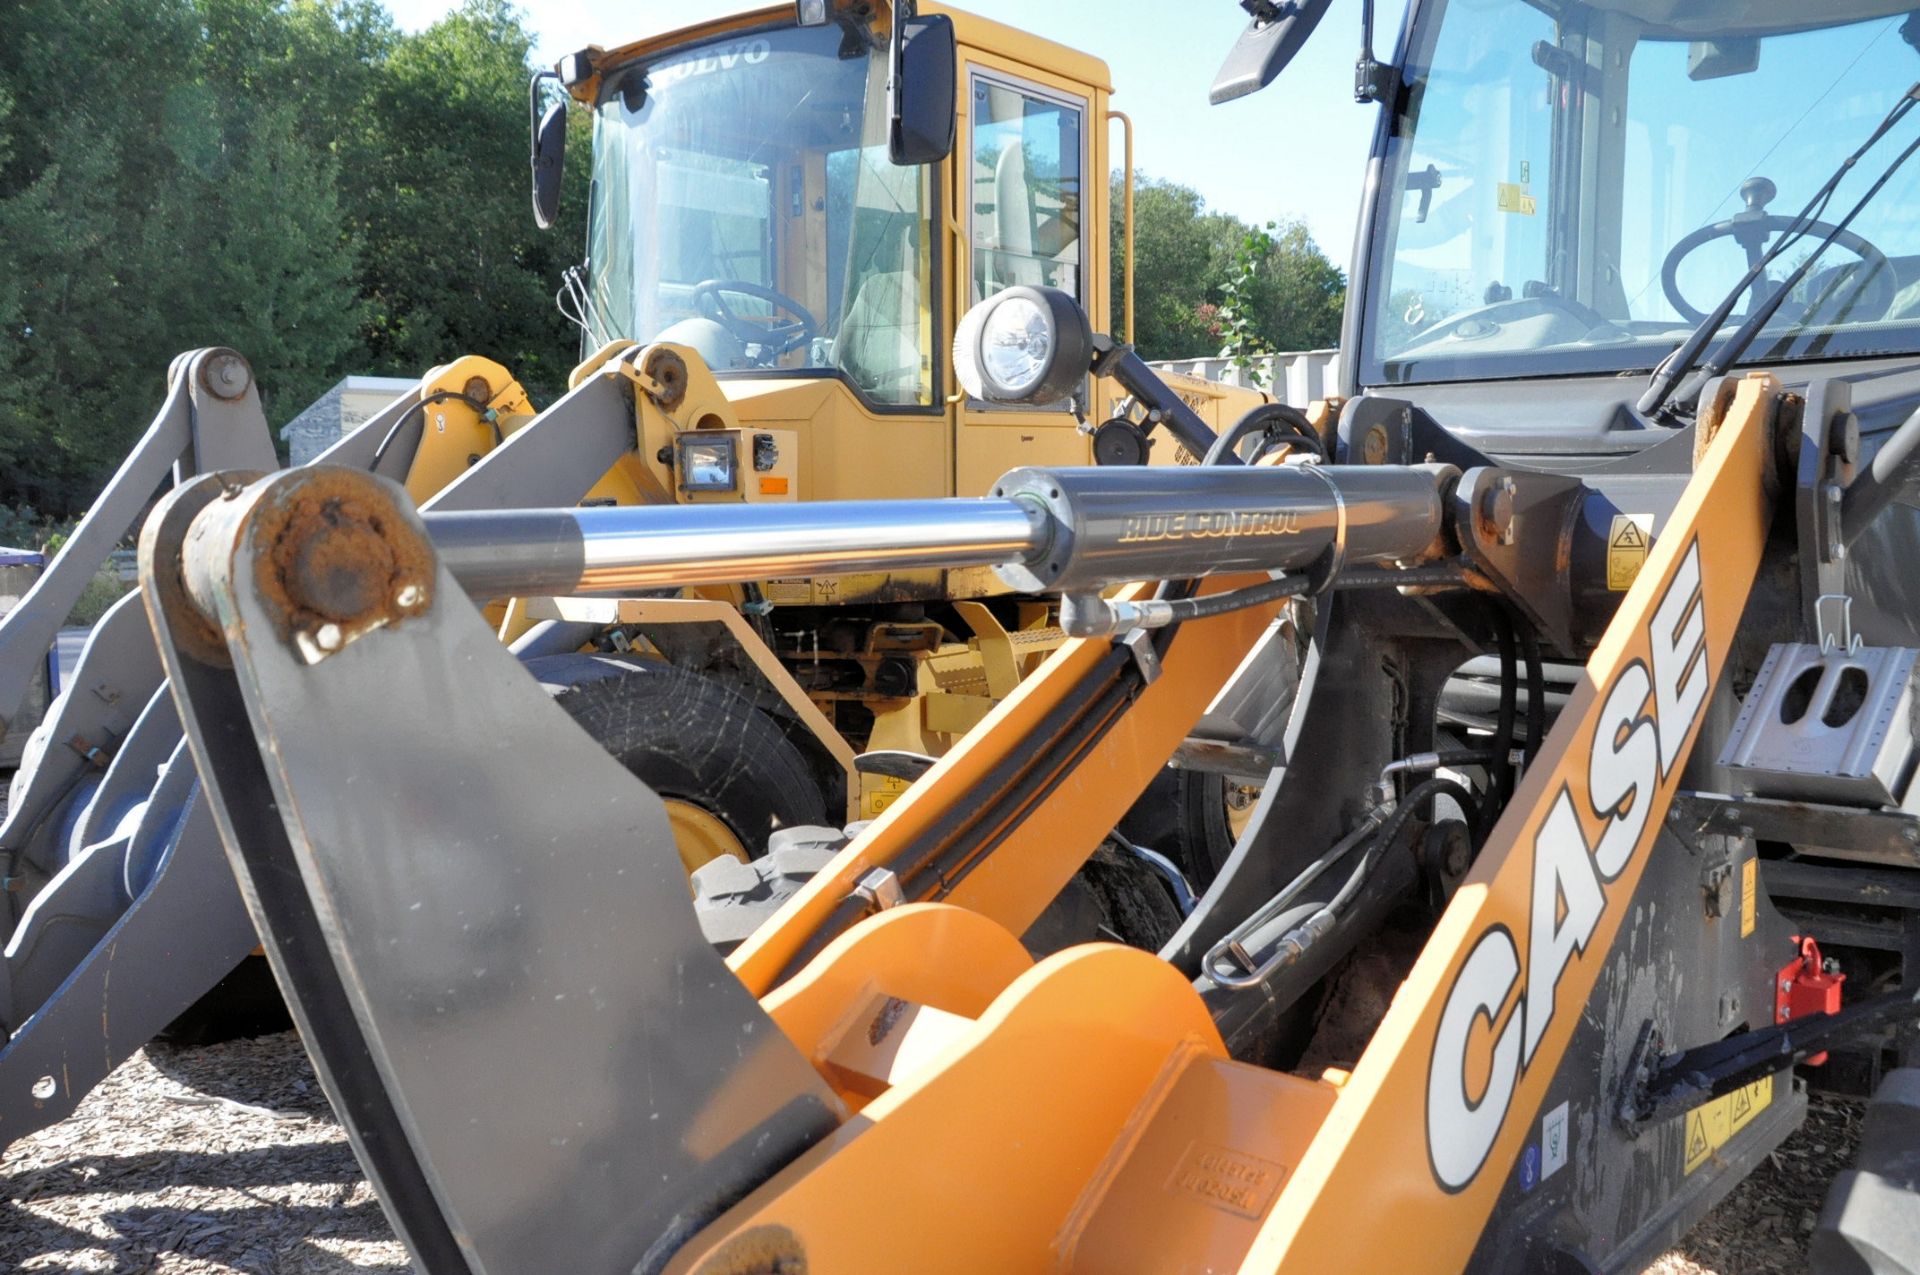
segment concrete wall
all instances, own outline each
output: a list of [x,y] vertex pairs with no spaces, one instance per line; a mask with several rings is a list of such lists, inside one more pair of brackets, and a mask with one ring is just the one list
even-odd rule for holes
[[281,429],[281,436],[288,442],[290,462],[295,465],[306,464],[382,410],[396,398],[414,387],[418,382],[402,378],[349,376],[331,388],[310,406]]
[[1231,359],[1215,358],[1157,361],[1150,366],[1227,384],[1264,390],[1281,402],[1300,407],[1327,396],[1338,382],[1340,352],[1330,349],[1275,354],[1253,359],[1246,370],[1235,367]]

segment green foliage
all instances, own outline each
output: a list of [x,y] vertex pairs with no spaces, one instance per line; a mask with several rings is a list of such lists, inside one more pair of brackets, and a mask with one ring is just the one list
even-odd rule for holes
[[[1224,352],[1230,357],[1249,358],[1261,352],[1322,348],[1337,343],[1345,289],[1345,275],[1320,250],[1301,223],[1271,221],[1264,227],[1251,226],[1228,214],[1209,210],[1199,193],[1188,187],[1137,175],[1135,197],[1135,344],[1147,359],[1209,357]],[[1112,226],[1115,330],[1120,327],[1124,260],[1123,177],[1113,179]]]
[[[90,626],[98,622],[110,607],[134,587],[130,582],[123,581],[115,565],[110,561],[101,565],[83,588],[63,624],[67,626]],[[63,546],[67,538],[67,530],[62,530],[49,536],[41,547],[49,559]]]
[[1222,288],[1222,300],[1216,312],[1216,320],[1223,342],[1220,355],[1228,358],[1257,385],[1263,379],[1253,365],[1256,357],[1275,352],[1265,344],[1260,328],[1260,281],[1262,271],[1277,250],[1277,244],[1271,232],[1276,223],[1269,221],[1265,227],[1247,227],[1234,251],[1230,270]]
[[570,223],[543,237],[532,228],[526,191],[526,90],[530,41],[517,12],[501,0],[475,0],[418,35],[402,35],[376,0],[90,0],[86,5],[10,5],[0,48],[0,503],[73,514],[92,498],[161,404],[166,366],[179,351],[217,343],[241,350],[253,365],[270,422],[276,429],[349,371],[415,375],[462,352],[483,353],[511,367],[541,402],[561,392],[578,340],[551,304],[560,269],[584,243],[585,145],[571,157]]
[[48,544],[62,541],[72,528],[72,522],[61,522],[50,518],[29,506],[19,505],[0,505],[0,547],[43,552]]

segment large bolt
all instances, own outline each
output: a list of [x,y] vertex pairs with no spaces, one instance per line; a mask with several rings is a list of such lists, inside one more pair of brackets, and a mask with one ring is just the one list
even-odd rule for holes
[[228,401],[239,399],[246,391],[251,383],[251,373],[245,359],[230,350],[209,355],[202,369],[202,380],[206,389],[216,397]]
[[395,567],[393,548],[377,529],[331,505],[325,512],[326,523],[313,531],[296,548],[287,578],[290,599],[298,606],[332,620],[351,621],[384,607]]
[[1383,464],[1386,458],[1388,447],[1388,435],[1384,426],[1376,425],[1368,430],[1364,437],[1362,451],[1365,462],[1369,464]]
[[1483,491],[1480,502],[1480,514],[1481,532],[1484,537],[1505,545],[1513,543],[1513,523],[1517,487],[1511,477],[1504,477]]

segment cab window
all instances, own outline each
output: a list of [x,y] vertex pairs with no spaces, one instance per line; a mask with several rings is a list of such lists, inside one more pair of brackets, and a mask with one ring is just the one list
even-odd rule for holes
[[972,303],[1009,287],[1023,285],[1058,287],[1083,300],[1084,243],[1082,218],[1083,104],[1033,88],[978,75],[972,83],[971,198],[970,228]]

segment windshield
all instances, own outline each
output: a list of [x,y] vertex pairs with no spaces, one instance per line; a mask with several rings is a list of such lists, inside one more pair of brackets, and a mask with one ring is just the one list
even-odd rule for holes
[[683,49],[609,76],[596,119],[589,238],[587,326],[590,346],[615,338],[688,344],[717,372],[838,371],[881,405],[925,405],[934,400],[929,168],[892,166],[887,155],[884,102],[885,48],[848,26],[763,29]]
[[[1423,5],[1410,59],[1414,89],[1390,141],[1363,335],[1362,379],[1368,384],[1652,369],[1780,237],[1830,174],[1920,76],[1920,23],[1903,31],[1910,2],[1847,0],[1811,5],[1762,0],[1712,5],[1633,0],[1557,5],[1517,0],[1444,0]],[[1920,162],[1902,168],[1796,287],[1742,359],[1749,362],[1916,352],[1920,339]],[[1837,223],[1917,133],[1909,122],[1884,139],[1839,186],[1821,219]],[[1788,248],[1734,310],[1729,330],[1824,237],[1823,227]]]

